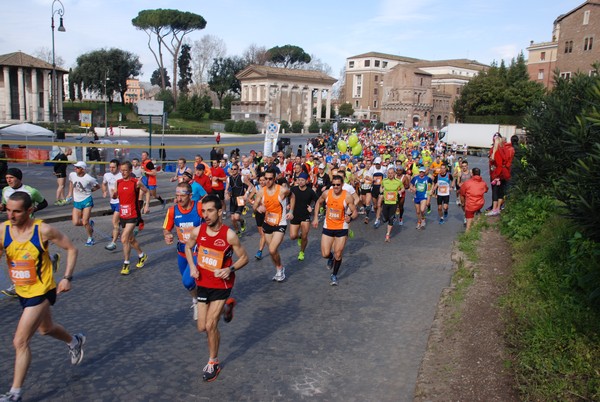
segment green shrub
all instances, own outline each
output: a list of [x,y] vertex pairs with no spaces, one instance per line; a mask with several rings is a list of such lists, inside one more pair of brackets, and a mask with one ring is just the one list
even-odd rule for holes
[[329,121],[325,121],[325,122],[321,124],[321,128],[323,132],[323,133],[327,133],[332,132],[332,123]]
[[309,126],[308,129],[309,133],[318,133],[319,131],[319,123],[315,120],[313,120]]
[[549,216],[556,214],[558,210],[557,204],[555,199],[551,197],[529,194],[520,199],[509,198],[507,202],[507,207],[502,216],[501,223],[501,230],[503,234],[516,241],[529,239],[536,235],[545,223]]
[[291,132],[296,133],[301,133],[303,128],[304,128],[304,123],[301,121],[294,121],[293,123],[292,121]]
[[257,126],[255,121],[249,120],[251,121],[244,121],[243,123],[243,127],[241,132],[245,134],[254,134],[258,133]]
[[212,120],[220,121],[224,121],[231,118],[231,115],[230,110],[226,109],[211,109],[209,114],[209,118]]
[[225,132],[230,132],[228,133],[234,132],[235,126],[235,121],[233,120],[226,120],[225,123]]
[[242,133],[244,129],[244,122],[243,120],[239,120],[235,122],[233,132],[238,133]]
[[289,133],[291,128],[289,122],[285,120],[282,120],[280,123],[280,131],[281,133],[286,132],[284,133]]

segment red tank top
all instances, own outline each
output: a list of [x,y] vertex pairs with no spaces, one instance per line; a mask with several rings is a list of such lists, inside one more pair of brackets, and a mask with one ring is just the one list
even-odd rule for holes
[[[147,165],[152,162],[150,159],[147,159],[143,161],[142,160],[141,164],[144,171],[147,172],[152,170],[154,169],[149,169]],[[148,181],[148,185],[155,185],[157,184],[157,180],[156,176],[147,175]]]
[[139,190],[137,186],[137,179],[133,178],[129,178],[128,180],[121,179],[117,180],[117,191],[118,193],[120,218],[125,219],[133,219],[140,216],[140,212],[138,208],[138,196]]
[[215,236],[211,236],[207,234],[208,225],[203,223],[200,227],[197,239],[198,250],[197,259],[197,267],[199,271],[199,277],[196,281],[196,284],[203,287],[217,289],[227,289],[233,287],[236,275],[232,272],[227,280],[215,277],[213,272],[217,269],[227,268],[232,265],[232,260],[233,250],[227,239],[228,226],[223,225]]

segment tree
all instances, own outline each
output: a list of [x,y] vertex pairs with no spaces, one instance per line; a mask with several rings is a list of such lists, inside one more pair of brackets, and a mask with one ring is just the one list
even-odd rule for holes
[[215,59],[225,57],[226,53],[226,43],[221,39],[212,35],[204,35],[201,39],[194,42],[192,48],[192,60],[194,67],[194,80],[198,85],[208,81],[208,73]]
[[269,62],[270,56],[268,50],[263,46],[259,46],[255,44],[251,44],[243,53],[242,57],[244,60],[247,66],[252,64],[257,65],[265,65]]
[[324,74],[331,75],[332,70],[330,66],[329,65],[313,55],[311,55],[310,58],[310,62],[299,66],[299,68],[305,70],[320,71],[324,73]]
[[[52,53],[51,49],[44,47],[39,47],[41,48],[37,48],[33,53],[33,56],[42,60],[50,64],[52,64],[53,60],[52,59]],[[63,67],[64,67],[65,63],[64,60],[61,56],[55,55],[55,62],[56,66]]]
[[[163,48],[167,50],[172,56],[173,68],[172,75],[174,80],[173,85],[174,98],[177,98],[178,57],[185,35],[196,30],[204,29],[206,25],[206,21],[202,16],[192,13],[169,9],[158,9],[154,10],[144,10],[139,12],[137,17],[132,20],[132,24],[138,29],[143,30],[148,36],[148,47],[153,54],[159,67],[164,68],[163,57]],[[154,35],[157,42],[157,47],[158,55],[151,46],[151,41]],[[162,81],[162,88],[166,89],[166,82],[163,74]]]
[[285,45],[280,47],[276,46],[268,50],[269,56],[269,61],[275,66],[286,68],[298,68],[301,64],[311,63],[311,58],[301,47],[290,45]]
[[165,81],[165,87],[171,87],[170,78],[166,69],[162,68],[157,68],[157,69],[153,71],[150,81],[151,85],[161,85],[161,89],[162,87],[162,80],[164,77]]
[[163,110],[167,113],[171,113],[173,111],[175,104],[175,100],[172,91],[168,89],[162,90],[162,89],[155,95],[154,99],[159,101],[163,101],[164,102],[163,106],[164,106]]
[[114,92],[120,93],[122,105],[125,105],[125,93],[127,90],[127,78],[139,76],[142,66],[137,56],[127,51],[115,48],[98,50],[83,54],[77,58],[77,65],[74,71],[74,79],[80,84],[82,89],[96,92],[100,94],[106,93],[109,104],[112,105]]
[[351,116],[354,114],[354,110],[352,107],[350,103],[343,103],[339,108],[339,115],[343,117]]
[[212,91],[216,92],[220,107],[223,98],[226,94],[230,93],[239,95],[241,91],[240,81],[236,78],[236,74],[242,70],[245,66],[244,61],[238,57],[230,57],[228,58],[219,58],[215,60],[209,72],[209,79],[208,83]]
[[191,48],[188,44],[184,44],[181,48],[181,53],[178,60],[179,74],[179,79],[178,84],[179,90],[183,93],[187,93],[189,90],[189,86],[192,82],[191,56]]

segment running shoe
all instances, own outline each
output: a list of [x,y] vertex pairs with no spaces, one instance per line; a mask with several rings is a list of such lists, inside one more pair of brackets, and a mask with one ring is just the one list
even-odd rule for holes
[[417,230],[421,229],[421,221],[418,221],[416,227]]
[[262,258],[262,251],[260,250],[259,249],[255,255],[255,257],[257,260],[261,260]]
[[117,246],[116,245],[114,242],[111,242],[105,246],[105,249],[111,251],[115,250]]
[[0,395],[0,402],[18,402],[22,401],[22,397],[19,395],[8,392],[6,394]]
[[58,200],[54,202],[53,205],[56,206],[61,206],[62,204],[62,200]]
[[84,354],[83,347],[86,341],[86,337],[83,333],[79,333],[74,335],[74,337],[77,341],[77,345],[73,347],[69,347],[69,352],[72,365],[78,365],[82,361]]
[[92,237],[88,237],[87,242],[86,240],[85,246],[93,246],[95,243],[94,239]]
[[300,251],[297,258],[298,258],[299,261],[304,261],[305,257],[305,253],[302,251]]
[[141,256],[143,257],[138,257],[138,261],[135,267],[139,269],[144,267],[146,260],[147,262],[148,257],[146,253],[145,253]]
[[500,211],[498,210],[493,210],[489,211],[484,215],[489,216],[496,216],[500,215]]
[[247,215],[248,211],[248,207],[245,206],[242,211],[242,215],[245,216]]
[[385,236],[385,242],[388,243],[390,242],[390,236],[391,235],[387,234]]
[[400,218],[398,221],[398,225],[401,226],[403,226],[404,222],[403,223],[403,218]]
[[375,229],[379,228],[380,224],[380,220],[378,219],[376,219],[373,226],[374,226]]
[[283,267],[280,269],[276,270],[276,274],[275,275],[272,279],[273,281],[282,282],[285,280],[285,268]]
[[68,197],[64,200],[66,205],[67,204],[68,204],[72,202],[73,198],[72,197]]
[[13,297],[17,297],[16,289],[14,284],[7,288],[1,291],[1,293],[7,296]]
[[443,215],[443,216],[445,220],[448,216],[448,211],[446,210],[444,210]]
[[299,238],[298,236],[297,243],[300,248],[301,246],[302,240],[300,236],[301,236],[301,233],[299,233]]
[[459,206],[460,204],[460,199],[456,199],[456,205]]
[[246,231],[246,222],[243,218],[241,221],[241,231],[242,233]]
[[234,315],[233,311],[235,306],[237,304],[235,299],[231,297],[227,299],[225,303],[223,316],[224,322],[228,323],[232,321]]
[[441,225],[444,224],[444,218],[440,218],[439,220],[439,224]]
[[365,217],[364,222],[364,224],[368,224],[369,222],[369,218],[367,217]]
[[350,239],[353,239],[355,235],[353,230],[351,229],[348,230],[348,235]]
[[240,231],[242,230],[238,230],[236,233],[237,236],[239,236],[237,237],[241,239],[243,236],[242,232]]
[[56,253],[51,256],[52,269],[54,273],[56,273],[59,267],[60,261],[60,254]]
[[424,219],[421,223],[421,229],[424,229],[426,226],[426,222]]
[[121,275],[129,275],[130,273],[130,264],[128,263],[123,263],[121,271]]
[[163,199],[161,202],[162,208],[163,211],[166,207],[166,203],[167,204],[166,200]]
[[210,361],[209,362],[204,368],[203,371],[203,381],[210,382],[216,380],[217,377],[221,370],[218,363]]
[[467,226],[466,225],[467,223],[467,219],[465,217],[463,220],[463,225]]
[[330,285],[332,286],[336,286],[338,285],[338,281],[337,276],[332,274],[330,278]]

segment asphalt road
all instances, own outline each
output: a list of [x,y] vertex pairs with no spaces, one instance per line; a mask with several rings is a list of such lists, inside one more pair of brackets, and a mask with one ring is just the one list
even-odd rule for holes
[[[97,245],[86,248],[84,231],[65,220],[71,207],[50,207],[38,216],[52,221],[78,245],[80,252],[72,291],[60,296],[53,310],[54,318],[72,332],[84,331],[89,338],[81,366],[73,367],[68,362],[67,348],[55,340],[37,335],[32,340],[32,363],[24,389],[26,400],[129,400],[247,400],[410,401],[441,291],[449,284],[452,268],[450,257],[452,243],[462,228],[462,216],[452,196],[448,223],[438,226],[435,209],[428,217],[428,227],[421,231],[415,230],[416,218],[411,198],[406,201],[405,227],[394,227],[391,243],[384,243],[385,227],[377,229],[358,220],[351,223],[356,236],[347,245],[337,287],[329,287],[329,273],[320,254],[320,229],[311,231],[305,261],[297,261],[297,244],[287,239],[281,247],[287,278],[284,283],[271,282],[274,270],[268,256],[261,261],[253,260],[240,272],[232,295],[238,300],[234,320],[228,324],[220,322],[222,371],[217,381],[210,383],[201,382],[201,372],[208,359],[205,335],[197,333],[190,308],[191,300],[181,283],[174,247],[164,244],[161,228],[164,213],[159,206],[153,206],[138,240],[150,257],[145,267],[124,278],[119,275],[122,258],[121,245],[113,252],[105,251],[111,228],[109,216],[95,216]],[[21,311],[16,300],[3,297],[0,301],[0,373],[0,391],[9,390],[12,377],[14,353],[10,343]],[[38,166],[26,170],[24,182],[46,188],[52,193],[54,187],[46,168]],[[251,256],[257,251],[258,237],[253,220],[248,216],[251,223],[242,241]],[[159,179],[159,188],[165,196],[175,188],[166,175]],[[6,269],[0,272],[0,286],[7,286]],[[97,199],[97,211],[104,209],[109,201]],[[483,160],[471,157],[471,165],[482,167]]]

